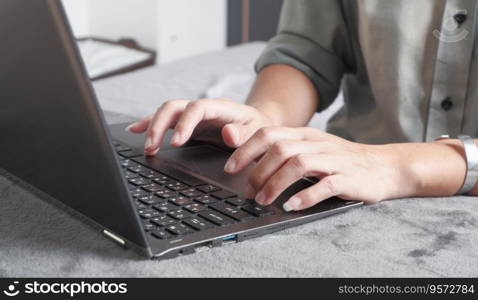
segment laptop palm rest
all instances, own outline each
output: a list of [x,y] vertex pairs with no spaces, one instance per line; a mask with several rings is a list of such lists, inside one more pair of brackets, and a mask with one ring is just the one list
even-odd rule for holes
[[245,170],[238,174],[233,176],[224,172],[224,166],[231,153],[229,153],[208,145],[202,145],[198,146],[185,148],[180,148],[164,151],[160,151],[155,159],[161,160],[165,163],[172,162],[175,167],[179,166],[181,169],[190,173],[199,175],[221,185],[242,196],[244,196],[246,186],[248,178],[247,174],[252,166],[250,166]]
[[[227,188],[241,196],[245,196],[245,188],[248,182],[248,175],[254,163],[238,174],[232,176],[224,172],[224,166],[231,153],[206,145],[196,146],[197,147],[181,148],[167,151],[159,152],[157,159],[173,162],[175,166],[180,166],[180,168],[191,173],[200,175]],[[274,206],[281,208],[283,203],[299,191],[310,186],[315,182],[304,179],[300,179],[287,188],[273,203]]]

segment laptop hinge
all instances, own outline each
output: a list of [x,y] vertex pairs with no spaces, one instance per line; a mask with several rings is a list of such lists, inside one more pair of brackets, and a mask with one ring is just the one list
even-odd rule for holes
[[103,233],[107,236],[123,246],[125,246],[125,241],[116,235],[112,233],[107,230],[103,230]]

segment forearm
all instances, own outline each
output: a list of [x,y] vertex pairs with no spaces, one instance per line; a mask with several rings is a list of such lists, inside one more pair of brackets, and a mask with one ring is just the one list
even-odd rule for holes
[[[399,169],[407,179],[412,188],[410,196],[450,196],[456,194],[458,190],[462,187],[466,173],[466,159],[462,142],[456,139],[449,139],[431,143],[411,143],[387,145],[398,159]],[[478,195],[478,185],[476,185],[468,195]]]
[[274,125],[294,127],[306,125],[316,111],[318,107],[319,96],[316,89],[313,84],[307,76],[298,70],[288,65],[275,64],[264,68],[258,75],[255,83],[248,97],[247,104],[256,108],[268,116]]

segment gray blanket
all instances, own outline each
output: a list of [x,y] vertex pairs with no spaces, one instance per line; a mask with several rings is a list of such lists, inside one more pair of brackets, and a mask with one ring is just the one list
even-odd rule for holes
[[[312,277],[319,276],[361,277],[384,276],[478,276],[478,198],[461,197],[393,200],[359,208],[305,225],[255,239],[165,261],[149,261],[121,248],[102,235],[21,187],[17,181],[0,176],[0,276],[40,276],[77,277],[112,276],[194,277],[217,276],[223,277],[242,276]],[[127,121],[147,113],[166,99],[179,97],[196,98],[207,92],[212,85],[220,84],[223,77],[234,72],[238,74],[252,73],[252,64],[263,45],[256,44],[229,50],[224,53],[211,54],[99,82],[95,86],[104,108],[118,113],[107,113],[107,120],[112,123]],[[248,86],[244,86],[243,91],[230,96],[243,99]],[[313,126],[322,127],[325,121],[317,117]]]

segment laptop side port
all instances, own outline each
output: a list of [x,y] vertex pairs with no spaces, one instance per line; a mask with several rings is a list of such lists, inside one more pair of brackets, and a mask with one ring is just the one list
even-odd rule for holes
[[237,235],[233,234],[235,235],[229,235],[222,238],[222,241],[223,245],[232,243],[236,243],[237,241]]
[[197,252],[197,253],[206,251],[212,248],[213,248],[213,242],[211,241],[207,241],[209,242],[202,243],[194,246],[194,251]]

